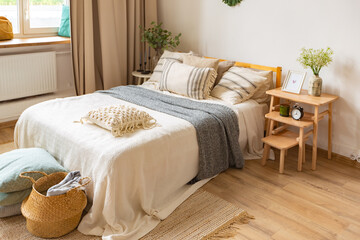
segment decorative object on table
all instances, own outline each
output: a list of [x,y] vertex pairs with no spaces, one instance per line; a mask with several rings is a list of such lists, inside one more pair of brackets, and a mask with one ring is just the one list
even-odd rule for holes
[[281,104],[280,107],[279,112],[280,110],[280,116],[285,117],[289,117],[290,109],[290,105],[286,104]]
[[71,35],[70,22],[70,7],[67,5],[63,5],[62,8],[62,13],[61,20],[59,28],[58,33],[59,36],[68,37],[72,36]]
[[[141,73],[145,75],[149,74],[153,71],[149,70],[151,67],[151,61],[150,50],[150,46],[149,49],[149,54],[147,59],[146,50],[145,48],[144,64],[144,69]],[[149,67],[147,67],[147,62],[149,65]]]
[[[21,177],[29,179],[33,184],[33,189],[29,197],[24,200],[21,207],[21,211],[27,222],[26,226],[29,232],[34,235],[43,238],[56,238],[64,235],[70,232],[76,228],[81,218],[82,213],[87,203],[87,198],[84,191],[78,189],[88,184],[91,180],[87,177],[81,179],[80,186],[72,189],[64,194],[56,196],[52,196],[48,197],[44,195],[50,187],[55,185],[62,181],[66,177],[68,173],[64,172],[59,172],[48,175],[43,172],[25,172],[20,174]],[[45,175],[36,181],[31,177],[23,175],[30,173],[39,173]],[[87,181],[84,182],[85,178]]]
[[292,108],[291,115],[294,120],[300,120],[304,115],[304,111],[302,107],[296,103]]
[[240,3],[241,3],[242,0],[222,0],[223,2],[224,3],[230,6],[234,6]]
[[[150,28],[146,29],[142,26],[140,24],[139,28],[143,31],[141,41],[145,43],[148,43],[149,46],[155,50],[155,54],[152,58],[152,66],[155,67],[161,56],[164,50],[173,49],[177,47],[180,43],[180,39],[181,33],[180,33],[174,37],[172,37],[172,33],[171,32],[167,30],[162,28],[162,23],[156,24],[158,23],[152,22]],[[146,56],[146,52],[145,50],[145,54]],[[150,53],[149,51],[149,55],[150,57]]]
[[10,40],[14,38],[13,32],[13,28],[11,23],[6,17],[0,16],[0,40]]
[[304,82],[306,76],[306,72],[297,71],[289,70],[284,83],[282,87],[282,91],[283,91],[300,94],[299,93],[301,92],[302,86]]
[[308,93],[310,95],[315,96],[319,96],[321,95],[322,87],[322,78],[319,77],[319,73],[322,68],[323,67],[328,66],[332,61],[333,49],[332,51],[329,47],[325,50],[326,49],[319,49],[315,50],[311,48],[309,49],[302,48],[300,56],[297,60],[298,61],[304,66],[304,68],[310,67],[312,69],[314,76],[309,80]]

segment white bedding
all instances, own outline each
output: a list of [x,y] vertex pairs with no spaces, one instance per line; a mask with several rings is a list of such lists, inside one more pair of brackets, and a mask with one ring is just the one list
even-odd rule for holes
[[[187,121],[142,107],[99,93],[95,93],[78,97],[51,100],[31,107],[24,111],[17,123],[15,130],[15,143],[19,148],[40,147],[45,149],[60,161],[63,166],[70,170],[80,170],[83,176],[89,176],[94,180],[87,190],[87,195],[93,204],[90,210],[80,223],[78,230],[85,234],[103,236],[103,239],[137,239],[144,235],[156,226],[160,221],[168,216],[174,209],[197,189],[209,180],[204,180],[192,185],[185,184],[198,174],[198,146],[194,127]],[[113,137],[110,132],[94,125],[74,123],[91,110],[99,107],[115,104],[124,104],[136,107],[147,112],[158,121],[159,126],[149,130],[139,130],[132,134],[117,138]],[[262,147],[261,138],[263,134],[265,105],[260,105],[252,99],[243,103],[232,106],[238,117],[240,130],[239,142],[245,159],[261,157]]]

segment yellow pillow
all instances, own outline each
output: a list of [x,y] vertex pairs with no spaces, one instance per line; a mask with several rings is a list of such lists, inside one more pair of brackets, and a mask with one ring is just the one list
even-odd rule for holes
[[13,30],[11,22],[5,17],[0,16],[0,40],[8,40],[13,39]]
[[183,56],[183,63],[185,64],[199,68],[212,68],[216,70],[214,71],[217,71],[219,63],[219,59],[210,59],[194,56]]

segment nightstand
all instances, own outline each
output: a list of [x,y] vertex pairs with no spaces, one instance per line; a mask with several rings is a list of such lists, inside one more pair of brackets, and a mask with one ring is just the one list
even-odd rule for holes
[[[298,163],[298,171],[302,171],[302,163],[305,162],[305,143],[311,134],[313,134],[312,168],[312,170],[316,170],[317,150],[317,144],[318,126],[319,122],[328,114],[328,159],[331,159],[331,155],[332,149],[331,145],[332,123],[332,103],[338,99],[338,96],[323,93],[320,97],[311,96],[307,94],[307,91],[303,90],[300,94],[296,94],[282,91],[281,88],[278,88],[267,91],[266,93],[271,96],[270,108],[269,113],[264,116],[269,120],[267,132],[267,136],[261,140],[265,143],[262,164],[265,165],[269,155],[270,146],[280,150],[280,165],[279,172],[282,173],[284,168],[285,153],[288,149],[297,145],[299,146]],[[301,103],[313,106],[314,109],[314,113],[305,113],[303,118],[297,121],[289,117],[281,117],[278,110],[279,105],[274,106],[275,98],[279,98],[287,101]],[[299,135],[287,129],[290,126],[294,126],[299,128]],[[328,105],[328,110],[319,113],[319,107]],[[313,128],[305,133],[305,129],[311,127]],[[275,124],[277,126],[274,130]]]
[[141,72],[133,71],[132,73],[132,77],[133,76],[137,78],[137,85],[139,85],[143,83],[148,79],[151,77],[152,73],[146,74],[142,74]]

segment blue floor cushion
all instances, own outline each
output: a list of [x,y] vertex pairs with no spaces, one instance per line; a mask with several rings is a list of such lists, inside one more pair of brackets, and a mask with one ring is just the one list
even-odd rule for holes
[[32,188],[27,189],[22,191],[7,193],[0,193],[0,206],[6,206],[13,205],[19,203],[21,203],[26,197],[30,195]]
[[[19,149],[4,153],[0,155],[0,193],[18,192],[32,187],[32,183],[30,180],[18,177],[20,173],[30,171],[40,171],[49,174],[56,172],[66,172],[66,169],[59,164],[56,159],[45,150],[40,148],[26,148],[24,149]],[[37,173],[36,174],[32,173],[27,175],[32,177],[36,180],[44,175]]]

